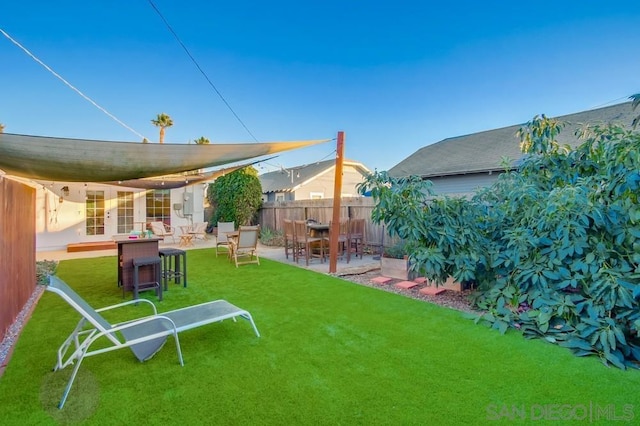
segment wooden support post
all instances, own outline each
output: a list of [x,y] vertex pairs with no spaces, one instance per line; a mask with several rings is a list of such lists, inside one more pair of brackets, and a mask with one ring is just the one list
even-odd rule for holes
[[329,241],[330,257],[329,273],[335,273],[337,269],[337,262],[338,242],[340,229],[339,226],[340,221],[341,201],[342,179],[343,171],[344,149],[344,131],[339,131],[337,135],[337,140],[334,183],[333,205],[332,218],[332,227],[330,231]]

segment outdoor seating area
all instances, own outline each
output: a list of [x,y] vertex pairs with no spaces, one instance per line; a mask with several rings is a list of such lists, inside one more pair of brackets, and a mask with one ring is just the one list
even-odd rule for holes
[[[285,256],[289,260],[289,251],[291,251],[293,261],[297,263],[302,256],[307,266],[311,260],[317,259],[321,262],[325,262],[330,254],[330,236],[334,223],[323,224],[312,221],[283,219],[284,246]],[[339,258],[349,264],[352,253],[362,259],[365,243],[365,219],[346,218],[339,221],[338,244]]]

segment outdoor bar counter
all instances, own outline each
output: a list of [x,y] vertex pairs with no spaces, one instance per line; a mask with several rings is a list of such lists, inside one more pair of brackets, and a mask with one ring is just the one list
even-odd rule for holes
[[[123,291],[129,291],[133,289],[133,258],[159,256],[159,241],[162,239],[157,237],[132,239],[127,235],[117,235],[112,237],[113,241],[116,242],[118,251],[117,261],[118,273],[118,286],[123,286]],[[140,273],[140,281],[154,281],[153,275],[151,270],[142,270]]]

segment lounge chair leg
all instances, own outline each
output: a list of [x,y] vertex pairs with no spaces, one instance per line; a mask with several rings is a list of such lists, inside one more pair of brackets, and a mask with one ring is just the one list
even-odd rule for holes
[[[256,326],[250,313],[246,312],[240,316],[246,319],[250,322],[257,337],[260,337],[260,334]],[[235,322],[235,317],[234,320]]]
[[177,333],[174,333],[174,337],[176,345],[177,352],[179,360],[181,366],[184,366],[183,358],[179,341],[179,338]]
[[82,354],[78,359],[76,365],[75,365],[71,376],[63,393],[61,400],[58,405],[58,410],[63,408],[69,393],[78,371],[82,362],[83,358],[86,353],[86,347]]

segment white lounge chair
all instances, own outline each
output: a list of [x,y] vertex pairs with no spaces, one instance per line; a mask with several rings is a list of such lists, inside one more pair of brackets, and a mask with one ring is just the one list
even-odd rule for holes
[[[56,276],[50,276],[50,281],[46,289],[57,294],[79,312],[82,317],[77,325],[58,350],[57,362],[53,371],[57,371],[75,363],[74,369],[57,408],[62,409],[80,366],[84,358],[122,348],[129,347],[140,361],[148,360],[162,348],[168,336],[174,336],[180,366],[184,364],[178,336],[179,332],[227,319],[244,318],[250,322],[256,335],[260,335],[250,314],[224,300],[217,300],[158,314],[156,307],[151,301],[144,299],[133,300],[99,309],[94,309],[61,279]],[[111,325],[100,313],[100,312],[140,302],[147,303],[153,308],[151,315]],[[103,343],[96,349],[90,350],[91,345],[97,340],[110,343],[106,348]],[[70,348],[72,353],[66,355]]]
[[175,228],[171,227],[172,226],[167,225],[160,221],[154,221],[149,224],[153,233],[158,237],[164,238],[163,240],[167,237],[171,237],[174,243],[176,242],[175,237]]

